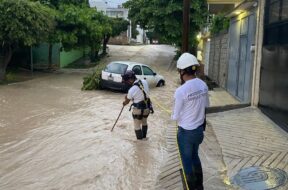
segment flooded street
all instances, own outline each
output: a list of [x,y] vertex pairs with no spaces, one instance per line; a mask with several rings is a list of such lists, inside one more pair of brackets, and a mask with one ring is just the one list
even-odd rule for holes
[[[0,189],[6,190],[67,189],[123,189],[127,190],[144,189],[153,189],[165,151],[165,128],[169,122],[169,115],[155,105],[155,114],[149,117],[148,141],[137,141],[135,137],[132,117],[128,105],[124,110],[113,132],[110,131],[121,109],[125,94],[108,91],[81,91],[82,79],[89,71],[62,70],[56,73],[43,75],[32,80],[0,87]],[[157,102],[161,96],[162,104],[170,108],[172,96],[176,86],[175,76],[167,71],[175,53],[173,47],[167,46],[148,45],[150,46],[110,46],[110,56],[103,61],[127,60],[141,62],[149,65],[165,77],[167,85],[164,87],[151,89],[151,95]]]

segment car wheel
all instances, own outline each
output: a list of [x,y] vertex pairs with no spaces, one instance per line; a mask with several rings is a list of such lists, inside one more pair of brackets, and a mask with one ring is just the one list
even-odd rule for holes
[[160,87],[165,85],[165,81],[164,80],[160,80],[157,84],[157,87]]

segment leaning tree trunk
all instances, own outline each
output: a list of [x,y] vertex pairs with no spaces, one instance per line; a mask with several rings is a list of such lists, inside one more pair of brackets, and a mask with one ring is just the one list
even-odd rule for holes
[[6,69],[8,65],[11,60],[13,53],[11,46],[8,46],[6,50],[4,47],[4,55],[2,60],[0,60],[0,81],[3,81],[5,78],[6,73]]
[[103,50],[102,54],[105,55],[107,54],[107,45],[110,38],[109,34],[108,36],[104,36],[103,43]]
[[52,69],[52,58],[53,44],[49,43],[49,48],[48,52],[49,50],[48,55],[48,69]]
[[95,54],[96,49],[94,45],[91,45],[90,61],[92,62],[95,62],[96,58],[96,52]]

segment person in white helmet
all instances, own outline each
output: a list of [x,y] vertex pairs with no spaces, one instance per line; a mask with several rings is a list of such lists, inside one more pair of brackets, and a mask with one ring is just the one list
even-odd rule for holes
[[127,96],[126,94],[125,99],[123,102],[123,106],[126,106],[132,99],[133,103],[131,106],[129,112],[133,106],[132,114],[134,122],[135,133],[138,140],[146,139],[148,128],[147,119],[150,113],[154,114],[154,112],[151,101],[149,97],[149,88],[148,84],[146,80],[143,80],[137,79],[135,73],[132,71],[126,71],[126,72],[122,77],[123,82],[127,84],[132,86],[129,90]]
[[180,75],[181,82],[181,86],[177,89],[174,95],[174,106],[172,116],[172,120],[176,120],[178,125],[177,140],[186,182],[190,190],[200,190],[204,189],[203,184],[203,175],[201,163],[198,154],[199,145],[202,143],[204,137],[204,133],[206,122],[205,110],[209,105],[208,88],[205,82],[200,79],[196,77],[196,72],[199,64],[195,56],[189,53],[183,53],[179,58],[177,62],[177,68]]

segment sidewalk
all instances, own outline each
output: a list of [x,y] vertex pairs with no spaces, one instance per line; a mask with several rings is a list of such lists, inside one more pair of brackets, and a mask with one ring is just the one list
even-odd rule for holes
[[[202,162],[204,175],[204,186],[206,190],[239,189],[235,184],[231,184],[233,177],[241,169],[253,166],[264,166],[274,168],[278,168],[288,172],[288,134],[262,114],[258,109],[249,107],[218,113],[208,114],[207,118],[208,124],[205,133],[205,138],[200,147],[200,157]],[[158,178],[158,182],[155,189],[183,189],[183,186],[180,174],[180,165],[176,140],[176,125],[172,123],[167,129],[167,154],[163,163],[161,173]],[[211,107],[238,104],[240,103],[222,89],[218,89],[209,92]],[[279,188],[281,190],[288,190],[288,182],[286,185]]]
[[[219,113],[211,114],[207,117],[216,135],[221,148],[224,162],[227,168],[229,180],[239,172],[239,170],[253,166],[276,168],[283,170],[288,174],[288,134],[276,125],[256,108],[250,108],[252,107]],[[278,188],[279,189],[288,190],[288,182],[286,185]],[[265,181],[267,179],[256,179]],[[272,183],[271,187],[273,187]]]

